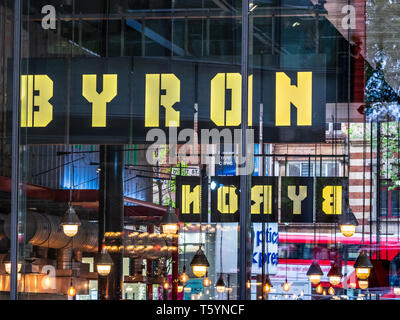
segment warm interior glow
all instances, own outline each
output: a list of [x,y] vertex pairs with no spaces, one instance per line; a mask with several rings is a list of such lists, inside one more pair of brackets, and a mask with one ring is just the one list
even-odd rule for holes
[[249,290],[251,287],[251,281],[247,281],[246,285]]
[[321,275],[311,275],[310,274],[309,279],[311,283],[316,285],[317,284],[319,283],[321,279]]
[[[12,273],[11,272],[11,262],[7,262],[6,264],[5,262],[5,269],[8,274]],[[18,263],[17,272],[20,272],[22,267],[22,264],[20,263]]]
[[328,293],[331,295],[334,295],[335,293],[335,291],[333,287],[331,287],[328,289]]
[[111,265],[109,264],[98,264],[97,266],[97,270],[98,274],[102,276],[106,276],[110,274],[111,270]]
[[176,234],[178,230],[178,224],[164,224],[163,226],[162,224],[163,233],[170,234]]
[[331,284],[332,285],[336,285],[340,284],[341,280],[341,277],[339,276],[331,276],[330,275],[329,280]]
[[210,286],[211,284],[211,280],[207,277],[206,276],[203,280],[203,286],[206,287]]
[[68,296],[72,297],[75,296],[76,292],[75,288],[72,286],[68,289]]
[[290,284],[286,281],[283,286],[283,291],[287,292],[288,291],[290,290]]
[[177,289],[178,293],[180,293],[184,290],[184,286],[182,284],[178,284]]
[[271,286],[267,283],[266,283],[263,288],[263,291],[268,294],[268,292],[269,294],[271,290]]
[[48,288],[51,286],[51,280],[47,275],[44,280],[45,287]]
[[187,276],[186,272],[183,272],[180,276],[180,280],[183,284],[187,282],[189,279],[188,274]]
[[368,280],[359,280],[358,283],[360,288],[363,289],[367,289],[369,284],[368,285]]
[[342,234],[346,237],[350,237],[354,234],[356,230],[356,226],[354,225],[341,225],[340,228]]
[[323,288],[320,283],[316,288],[316,292],[319,294],[321,294],[323,290]]
[[64,234],[69,237],[72,237],[76,235],[78,231],[79,226],[77,225],[68,224],[64,224],[63,226],[62,224]]
[[396,295],[400,295],[400,287],[394,287],[393,290],[394,294]]
[[359,279],[363,280],[368,279],[368,278],[370,274],[370,270],[371,272],[370,268],[356,268],[356,274]]
[[204,265],[198,266],[200,265],[194,265],[193,268],[193,274],[197,277],[202,277],[206,274],[207,270],[207,266],[202,266]]
[[218,293],[223,293],[225,290],[225,286],[216,286],[216,289]]

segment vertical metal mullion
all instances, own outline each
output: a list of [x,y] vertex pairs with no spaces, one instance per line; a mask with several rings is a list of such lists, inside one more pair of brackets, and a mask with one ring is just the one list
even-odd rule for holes
[[125,46],[125,17],[122,17],[121,20],[121,26],[120,43],[120,56],[124,56]]
[[188,19],[189,18],[185,17],[184,28],[184,48],[186,57],[188,55],[189,55],[188,45],[189,39],[188,33],[189,34],[188,28],[189,30],[188,23]]
[[145,30],[146,27],[145,20],[143,17],[142,21],[141,44],[141,52],[142,56],[145,56],[146,54],[146,47]]
[[[248,291],[246,285],[246,280],[248,276],[248,250],[249,246],[248,239],[250,239],[249,232],[249,200],[250,180],[250,176],[246,171],[245,174],[241,171],[240,178],[240,221],[239,223],[240,231],[239,240],[240,238],[239,251],[239,264],[240,268],[239,275],[239,300],[247,300],[248,296]],[[242,0],[242,18],[241,41],[241,64],[242,86],[241,131],[242,135],[241,140],[242,147],[241,150],[241,154],[244,159],[243,167],[246,168],[247,160],[247,128],[248,106],[248,51],[249,53],[248,43],[249,23],[248,14],[249,0]]]
[[377,148],[376,153],[377,151],[376,178],[376,191],[377,195],[376,202],[376,247],[377,259],[380,259],[380,224],[381,204],[381,194],[380,187],[381,189],[380,176],[381,172],[380,167],[380,161],[381,155],[380,157],[381,141],[381,126],[379,116],[377,119]]
[[13,55],[13,89],[12,104],[13,108],[12,123],[12,177],[11,200],[10,242],[10,258],[11,264],[10,287],[10,300],[17,300],[18,283],[17,285],[17,269],[18,247],[18,221],[19,205],[18,201],[19,187],[19,181],[20,177],[19,172],[19,141],[20,135],[19,128],[20,112],[19,108],[20,92],[20,69],[21,47],[21,0],[15,0],[14,5]]
[[210,54],[210,19],[208,16],[206,19],[206,54],[204,55],[209,56]]

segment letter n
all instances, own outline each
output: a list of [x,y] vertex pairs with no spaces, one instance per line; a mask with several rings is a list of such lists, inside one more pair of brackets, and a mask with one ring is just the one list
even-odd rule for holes
[[[192,213],[195,214],[199,214],[200,212],[200,186],[198,185],[193,188],[193,191],[191,191],[190,185],[182,185],[182,205],[182,209],[181,214],[188,214]],[[190,205],[193,204],[193,208],[191,213],[190,209]]]
[[291,126],[291,103],[297,108],[297,126],[312,126],[312,72],[297,72],[297,85],[291,85],[291,79],[283,72],[276,72],[276,116],[275,120],[276,126]]

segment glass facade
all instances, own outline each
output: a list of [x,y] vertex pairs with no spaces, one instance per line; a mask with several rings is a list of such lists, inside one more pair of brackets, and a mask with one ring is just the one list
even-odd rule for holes
[[[399,190],[399,97],[397,43],[399,4],[393,1],[351,0],[170,0],[166,1],[116,0],[0,0],[0,195],[0,299],[39,300],[354,300],[400,299],[400,281],[396,272],[400,239]],[[362,268],[370,274],[363,280]]]

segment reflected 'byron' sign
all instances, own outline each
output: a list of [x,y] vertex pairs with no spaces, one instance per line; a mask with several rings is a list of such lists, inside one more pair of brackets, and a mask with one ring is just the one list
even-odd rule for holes
[[[332,223],[337,221],[337,217],[342,214],[344,204],[342,200],[344,196],[344,187],[347,182],[346,178],[332,177],[281,177],[280,189],[278,188],[279,177],[272,177],[252,176],[250,199],[250,214],[252,222],[287,222],[312,223],[315,209],[315,222]],[[223,223],[230,222],[240,222],[240,178],[236,176],[220,176],[211,178],[211,210],[210,217],[206,214],[201,216],[201,222]],[[201,186],[199,177],[192,177],[176,176],[176,205],[179,211],[179,219],[183,222],[200,222],[201,204]],[[316,179],[316,192],[313,191],[313,179]],[[278,211],[278,198],[280,202],[280,215]],[[280,197],[277,196],[280,191]]]

